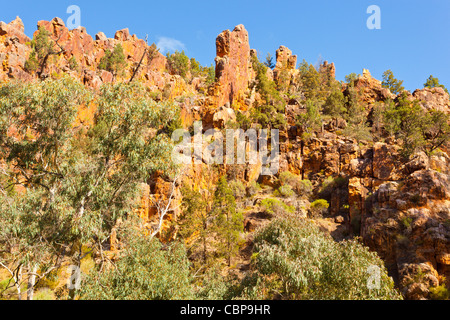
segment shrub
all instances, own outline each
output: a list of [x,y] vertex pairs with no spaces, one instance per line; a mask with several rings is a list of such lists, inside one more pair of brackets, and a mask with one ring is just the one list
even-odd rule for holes
[[36,35],[33,39],[30,44],[32,50],[24,66],[25,70],[32,72],[36,72],[41,77],[51,56],[59,54],[64,51],[60,46],[57,51],[53,48],[57,46],[50,37],[50,32],[40,26]]
[[318,199],[311,203],[311,211],[312,217],[320,217],[328,211],[329,205],[328,201],[327,201],[323,199]]
[[449,93],[447,88],[442,84],[439,83],[439,79],[435,77],[432,76],[434,75],[430,75],[430,76],[424,84],[424,88],[429,88],[440,87],[444,89],[445,91],[445,92]]
[[275,192],[274,193],[275,196],[280,196],[286,198],[290,197],[294,195],[294,191],[293,191],[291,186],[289,185],[283,185]]
[[53,292],[47,288],[45,288],[37,291],[36,292],[34,295],[33,299],[36,300],[56,300],[55,296]]
[[126,61],[122,46],[119,42],[114,48],[112,52],[108,49],[105,50],[105,55],[101,59],[98,66],[99,69],[109,71],[115,76],[123,73],[123,70],[126,66]]
[[261,186],[255,181],[251,181],[247,187],[246,191],[248,196],[252,196],[261,191]]
[[235,198],[242,198],[245,196],[246,192],[246,190],[244,184],[239,180],[234,180],[230,182],[229,181],[229,186],[231,189]]
[[77,61],[75,57],[73,56],[69,59],[68,64],[69,62],[69,68],[74,71],[78,71],[79,70],[79,66]]
[[347,110],[345,106],[346,100],[344,95],[341,90],[334,90],[328,97],[323,107],[323,114],[328,115],[334,117],[344,117],[345,114]]
[[433,300],[446,300],[450,299],[450,293],[449,291],[444,284],[436,287],[433,287],[429,289],[430,291],[430,298]]
[[[383,262],[376,254],[355,240],[349,241],[335,242],[329,235],[324,233],[311,221],[299,219],[294,215],[288,214],[277,217],[255,234],[254,261],[255,271],[247,276],[242,282],[238,292],[243,299],[273,299],[277,297],[281,299],[342,299],[348,300],[359,299],[403,299],[394,287],[394,282],[388,275]],[[371,283],[370,273],[375,267],[380,271],[380,284],[379,289],[369,289],[368,283]]]
[[[178,52],[180,51],[175,51],[175,53],[171,54],[168,52],[166,56],[169,69],[170,73],[181,76],[184,79],[186,79],[188,74],[190,71],[190,60],[184,52],[184,51]],[[195,68],[196,64],[194,67]]]
[[413,220],[413,218],[411,217],[403,217],[401,220],[403,225],[404,225],[405,228],[409,228],[410,227]]
[[356,80],[360,77],[360,74],[352,73],[349,74],[345,76],[345,80],[349,85],[353,85]]
[[392,93],[397,95],[406,89],[401,85],[403,84],[403,80],[397,80],[394,76],[392,70],[388,70],[383,73],[383,77],[382,86],[385,88],[389,89]]
[[294,174],[288,171],[287,171],[280,173],[279,180],[282,185],[288,185],[292,187],[292,188],[298,195],[306,197],[306,198],[310,196],[312,192],[312,184],[310,180],[302,180],[300,176]]
[[263,209],[265,213],[271,215],[269,216],[279,215],[283,213],[290,212],[295,212],[295,207],[286,205],[283,201],[275,198],[267,198],[263,200],[262,200],[260,204],[261,208]]
[[136,236],[126,250],[125,255],[116,262],[116,268],[112,267],[101,273],[93,272],[86,276],[86,280],[81,284],[81,299],[94,300],[126,300],[130,299],[149,300],[193,299],[194,293],[191,283],[192,279],[189,272],[189,264],[184,246],[178,243],[163,245],[156,239],[150,240],[144,236]]

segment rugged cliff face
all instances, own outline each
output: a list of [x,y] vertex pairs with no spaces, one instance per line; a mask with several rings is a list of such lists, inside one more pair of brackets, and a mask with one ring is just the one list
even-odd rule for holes
[[[291,99],[286,95],[285,117],[287,121],[286,128],[280,132],[280,172],[289,171],[311,181],[315,193],[330,203],[328,215],[344,233],[361,237],[363,242],[382,257],[405,297],[412,299],[428,298],[429,288],[442,284],[445,277],[450,288],[450,160],[448,143],[430,156],[420,151],[406,160],[400,155],[398,145],[385,141],[365,142],[347,138],[341,134],[347,123],[339,119],[329,119],[308,139],[303,138],[295,123],[296,116],[306,112],[302,99]],[[150,59],[143,53],[150,48],[144,41],[129,33],[128,29],[118,30],[113,40],[100,33],[93,38],[82,27],[69,31],[60,18],[49,21],[40,21],[37,26],[50,32],[51,38],[62,50],[43,71],[41,78],[55,77],[64,73],[80,80],[87,86],[97,90],[102,83],[129,80],[143,58],[136,79],[149,87],[149,92],[159,91],[169,93],[157,99],[172,99],[179,105],[185,127],[189,126],[196,120],[202,120],[204,128],[223,129],[228,121],[236,121],[236,112],[249,112],[259,98],[254,88],[256,73],[251,64],[256,52],[250,49],[249,36],[243,25],[222,32],[216,39],[215,81],[206,95],[200,91],[202,79],[186,81],[182,77],[167,73],[167,60],[159,51]],[[22,21],[18,18],[8,24],[0,21],[0,82],[13,80],[28,81],[37,80],[37,74],[25,71],[25,63],[31,51],[30,40],[25,34]],[[295,86],[298,77],[297,58],[288,48],[282,46],[276,51],[276,68],[267,71],[267,78],[284,87]],[[158,217],[151,200],[170,197],[171,183],[156,175],[143,187],[144,193],[139,214],[149,226]],[[355,81],[354,86],[361,94],[367,113],[378,102],[397,98],[365,69],[363,75]],[[441,88],[415,90],[408,98],[417,101],[425,110],[438,110],[450,114],[449,95]],[[97,68],[106,50],[111,50],[118,44],[122,44],[127,64],[124,74],[117,79],[109,72]],[[234,177],[247,182],[257,181],[271,186],[276,177],[261,177],[261,164],[240,166]],[[182,183],[200,183],[202,170],[208,166],[204,163],[187,169]],[[335,79],[335,65],[324,62],[318,70],[329,79]],[[70,62],[74,58],[79,68],[70,68]],[[237,169],[228,166],[222,166],[225,172]],[[249,225],[255,222],[248,214],[247,221]],[[177,211],[167,217],[176,219]],[[344,84],[343,92],[348,95],[348,89]],[[178,190],[175,196],[179,202],[180,195]],[[333,182],[323,187],[326,180]]]

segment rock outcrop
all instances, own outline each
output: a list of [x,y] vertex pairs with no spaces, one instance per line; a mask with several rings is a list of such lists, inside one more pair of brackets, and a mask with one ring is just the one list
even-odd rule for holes
[[370,105],[374,103],[379,101],[383,101],[389,98],[394,100],[395,95],[390,92],[388,88],[382,88],[382,82],[372,77],[368,69],[364,69],[362,74],[359,78],[355,80],[354,85],[357,90],[362,90],[362,98],[364,102]]
[[[309,139],[302,139],[300,129],[296,127],[298,114],[306,112],[301,96],[285,96],[286,130],[280,130],[280,172],[289,171],[311,181],[315,195],[330,202],[329,216],[351,236],[359,235],[364,243],[383,258],[391,274],[407,298],[418,299],[429,297],[429,288],[443,283],[443,276],[450,280],[450,159],[445,146],[430,156],[420,151],[406,161],[401,157],[398,145],[382,142],[361,142],[341,136],[348,123],[342,119],[328,119],[319,132],[313,133]],[[158,52],[150,59],[145,55],[136,78],[146,85],[156,101],[170,100],[179,105],[182,122],[186,128],[201,119],[205,130],[212,127],[223,128],[228,121],[236,121],[239,111],[248,111],[258,100],[254,87],[255,73],[252,66],[252,57],[256,57],[256,50],[250,50],[248,33],[242,24],[231,30],[224,31],[216,38],[216,81],[207,94],[198,94],[203,80],[199,78],[186,81],[181,77],[166,72],[166,58]],[[39,22],[37,27],[46,29],[55,45],[63,49],[44,70],[44,78],[66,73],[95,89],[104,83],[129,79],[135,70],[145,50],[150,50],[149,46],[126,29],[118,30],[112,40],[100,31],[93,39],[82,27],[69,31],[60,18]],[[18,18],[8,24],[0,22],[0,82],[15,79],[26,81],[38,78],[36,74],[25,71],[25,63],[31,51],[30,40],[25,34],[22,21]],[[157,221],[156,202],[166,200],[172,192],[172,183],[155,174],[142,187],[141,205],[137,212],[150,231]],[[274,70],[267,69],[267,77],[282,87],[288,87],[296,81],[298,71],[296,67],[297,56],[282,45],[276,52],[276,65]],[[368,70],[364,70],[363,75],[354,81],[354,87],[362,93],[362,101],[369,110],[374,103],[397,97],[373,78]],[[408,98],[417,100],[425,110],[432,109],[450,113],[449,95],[441,88],[415,90]],[[107,50],[112,50],[118,44],[122,45],[127,64],[121,79],[107,71],[98,69],[99,62]],[[234,170],[234,177],[247,182],[259,180],[263,184],[275,186],[277,176],[261,177],[262,164],[243,165],[237,169],[230,166],[220,167],[227,174]],[[187,182],[200,185],[212,177],[202,172],[208,159],[204,157],[203,162],[187,170]],[[329,80],[335,80],[335,65],[325,61],[318,69]],[[92,112],[89,106],[82,106],[77,122],[88,125]],[[251,232],[261,222],[257,212],[246,218],[246,229]],[[306,217],[309,204],[290,199],[300,217]],[[176,219],[177,211],[168,214],[168,219]],[[180,201],[180,193],[177,189],[175,203]],[[208,142],[203,141],[202,150],[208,147]],[[257,203],[247,200],[250,207]],[[76,61],[76,68],[70,62]]]
[[[55,18],[50,21],[39,21],[34,36],[41,27],[49,32],[56,51],[61,53],[52,56],[52,62],[47,65],[41,76],[43,78],[64,73],[79,79],[90,87],[97,88],[103,83],[113,82],[112,74],[98,69],[98,65],[106,50],[113,50],[118,43],[122,45],[127,64],[123,71],[122,79],[129,79],[134,72],[146,49],[151,50],[144,40],[138,38],[134,35],[130,35],[129,30],[125,29],[117,31],[113,40],[108,38],[101,32],[96,35],[95,40],[87,33],[85,28],[81,27],[72,30],[68,30],[61,18]],[[15,78],[23,80],[30,80],[37,75],[25,71],[25,63],[31,50],[30,40],[24,33],[24,27],[21,19],[17,19],[8,24],[0,21],[0,81]],[[167,83],[173,83],[169,89],[182,87],[186,88],[186,84],[181,84],[169,74],[165,73],[166,65],[166,59],[161,53],[157,52],[150,58],[145,55],[136,78],[142,80],[151,88],[155,90],[163,91]]]
[[31,51],[30,46],[26,44],[31,40],[24,33],[24,26],[22,20],[18,17],[8,24],[0,21],[0,81],[4,81],[10,78],[15,78],[23,81],[30,80],[31,76],[27,74],[24,70],[25,63]]
[[252,66],[250,59],[250,49],[248,33],[243,25],[237,25],[233,31],[225,30],[216,38],[216,56],[215,60],[216,66],[216,74],[215,99],[214,104],[216,108],[224,105],[228,102],[233,107],[239,109],[247,109],[245,102],[247,94],[250,80],[253,76]]
[[335,75],[336,71],[334,63],[328,63],[328,61],[324,61],[319,67],[319,72],[325,75],[327,80],[330,81],[335,79]]
[[439,87],[431,88],[418,89],[413,92],[413,97],[418,100],[420,104],[424,109],[429,110],[433,109],[441,111],[450,114],[450,103],[449,94],[447,94],[443,88]]
[[280,46],[276,51],[276,63],[275,67],[273,71],[273,80],[277,83],[279,87],[288,87],[293,79],[298,73],[298,70],[296,69],[297,59],[297,55],[292,55],[292,51],[288,49],[288,48],[284,46]]

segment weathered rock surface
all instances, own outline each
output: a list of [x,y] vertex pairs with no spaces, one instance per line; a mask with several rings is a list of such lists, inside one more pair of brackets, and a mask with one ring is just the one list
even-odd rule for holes
[[[379,254],[385,261],[391,274],[407,298],[416,299],[429,298],[430,288],[442,283],[444,275],[450,281],[450,158],[445,149],[435,151],[431,157],[421,151],[406,161],[399,155],[399,147],[393,144],[380,142],[371,143],[342,138],[338,133],[348,126],[344,120],[330,119],[308,140],[302,140],[300,129],[296,127],[297,116],[305,111],[300,97],[286,98],[287,105],[285,113],[288,129],[280,131],[280,171],[289,171],[311,181],[315,194],[329,201],[331,220],[339,224],[340,229],[347,229],[351,235],[360,235],[364,243]],[[196,90],[201,87],[201,78],[186,82],[182,77],[166,73],[166,58],[158,52],[150,62],[146,56],[136,78],[143,82],[157,101],[170,100],[179,105],[183,124],[188,127],[198,120],[203,121],[203,128],[223,128],[228,121],[235,121],[238,108],[244,112],[258,100],[256,93],[250,89],[255,76],[251,61],[256,52],[250,49],[248,34],[243,25],[238,25],[233,31],[225,30],[216,38],[216,82],[208,95],[195,95]],[[125,29],[117,31],[113,39],[107,38],[104,33],[98,33],[94,40],[82,27],[69,31],[60,18],[49,21],[39,21],[38,26],[48,30],[54,42],[64,49],[44,71],[47,76],[66,73],[93,88],[118,80],[112,73],[97,68],[106,50],[112,50],[118,43],[123,46],[127,64],[123,78],[129,80],[148,45]],[[23,81],[35,79],[36,75],[25,71],[24,66],[31,49],[21,20],[18,18],[8,24],[0,22],[0,82],[18,78]],[[157,218],[155,202],[165,200],[170,196],[172,183],[156,174],[143,184],[141,206],[137,211],[147,228],[152,229]],[[281,46],[277,51],[276,69],[267,71],[268,78],[287,85],[295,81],[297,57],[286,47]],[[360,78],[355,81],[355,87],[363,92],[363,102],[370,108],[374,103],[396,98],[365,70]],[[449,95],[441,88],[415,90],[408,98],[418,100],[423,108],[439,110],[449,113]],[[228,173],[234,170],[234,178],[247,181],[257,181],[273,187],[277,181],[276,176],[261,176],[262,164],[254,164],[243,165],[237,169],[232,166],[223,166],[222,170]],[[204,183],[209,177],[201,172],[207,166],[203,163],[192,167],[186,174],[190,183]],[[253,212],[246,217],[246,230],[251,231],[264,222],[259,212]],[[309,203],[290,198],[290,203],[296,207],[299,217],[306,217]],[[335,79],[335,66],[325,61],[318,70],[329,79]],[[88,124],[90,111],[86,109],[77,121]],[[77,61],[78,70],[71,70],[68,61],[73,58]],[[171,212],[167,219],[175,219],[177,212]],[[200,158],[204,163],[211,159],[212,155]],[[180,201],[179,189],[175,200]],[[202,150],[209,144],[203,141]]]
[[378,80],[372,77],[368,69],[364,69],[362,75],[355,81],[354,85],[357,90],[363,90],[363,101],[368,104],[372,104],[379,101],[383,101],[389,98],[394,100],[395,95],[391,93],[388,89],[382,87],[381,81]]
[[284,46],[280,46],[276,51],[276,63],[275,67],[273,71],[273,78],[278,85],[288,87],[295,76],[298,74],[298,70],[296,69],[297,59],[297,55],[292,55],[292,51],[288,49],[288,48]]
[[4,81],[10,78],[15,78],[24,81],[30,80],[31,78],[24,70],[25,63],[31,51],[30,46],[26,44],[31,40],[24,33],[24,26],[22,20],[18,17],[8,24],[0,21],[0,81]]
[[237,25],[233,31],[225,30],[216,38],[216,68],[215,107],[219,107],[224,105],[228,102],[232,107],[240,109],[245,109],[245,99],[248,91],[249,81],[252,77],[252,68],[250,58],[250,49],[248,33],[243,25]]
[[428,110],[432,109],[442,111],[448,114],[450,113],[450,102],[449,95],[445,92],[443,88],[439,87],[431,88],[418,89],[413,92],[413,97],[418,100],[420,104],[424,109]]

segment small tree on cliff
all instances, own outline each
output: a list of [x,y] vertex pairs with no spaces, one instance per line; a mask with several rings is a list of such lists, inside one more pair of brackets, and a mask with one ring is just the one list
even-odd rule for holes
[[124,69],[127,65],[122,45],[119,42],[114,48],[112,52],[108,49],[105,50],[105,55],[101,59],[98,66],[99,69],[108,71],[112,73],[115,78],[118,74],[122,74]]
[[317,104],[312,101],[308,99],[306,102],[306,113],[299,114],[297,117],[297,125],[301,128],[303,132],[302,137],[304,139],[309,139],[314,131],[320,130],[322,126],[322,117],[319,110]]
[[175,51],[175,53],[171,54],[169,52],[166,54],[167,62],[169,68],[169,72],[173,74],[178,75],[185,79],[190,71],[191,66],[189,57],[185,54],[184,50],[180,52],[179,51]]
[[346,111],[347,111],[346,104],[347,100],[342,91],[340,90],[335,90],[331,92],[331,93],[327,98],[323,106],[322,110],[324,115],[328,115],[332,117],[345,117]]
[[273,58],[269,52],[266,57],[266,59],[264,63],[264,65],[271,69],[274,69],[275,67],[275,63],[273,62]]
[[444,89],[447,94],[449,93],[447,89],[444,85],[439,83],[439,79],[430,75],[430,76],[424,84],[424,88],[429,88],[440,87]]
[[[36,35],[31,42],[31,46],[32,50],[27,61],[25,63],[25,70],[32,72],[36,72],[41,79],[48,63],[49,58],[54,55],[58,55],[66,51],[58,44],[59,38],[54,42],[50,37],[50,32],[40,26]],[[55,47],[59,47],[56,51]]]
[[397,95],[403,91],[406,89],[401,85],[403,84],[403,80],[399,80],[395,78],[392,71],[388,70],[383,73],[383,76],[382,87],[389,89],[392,93]]
[[231,262],[232,256],[238,253],[240,241],[240,233],[243,232],[243,218],[242,213],[236,210],[236,204],[232,189],[229,186],[225,176],[222,176],[219,180],[214,196],[214,200],[213,209],[218,218],[217,225],[217,231],[219,250],[227,260],[228,266],[231,266]]

